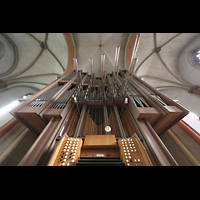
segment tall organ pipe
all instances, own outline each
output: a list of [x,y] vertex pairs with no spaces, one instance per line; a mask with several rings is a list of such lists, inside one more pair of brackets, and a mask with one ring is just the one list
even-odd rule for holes
[[[130,65],[129,69],[131,67],[134,59],[136,55],[137,50],[138,48],[141,35],[142,34],[137,34],[134,44],[133,51],[132,50],[132,55]],[[134,71],[134,68],[133,69]]]

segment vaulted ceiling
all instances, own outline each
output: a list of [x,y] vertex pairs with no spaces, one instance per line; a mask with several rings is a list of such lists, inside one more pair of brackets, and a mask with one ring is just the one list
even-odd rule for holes
[[90,73],[91,69],[90,68],[89,58],[93,58],[93,62],[94,74],[95,72],[97,76],[101,74],[101,54],[105,54],[105,70],[110,74],[113,70],[114,72],[115,56],[115,50],[117,46],[120,46],[119,63],[119,65],[121,69],[125,69],[124,62],[124,58],[125,46],[127,42],[127,39],[129,34],[127,33],[80,33],[75,33],[73,34],[76,46],[76,52],[78,63],[79,68]]
[[136,56],[138,58],[138,62],[135,71],[136,75],[143,79],[145,81],[171,98],[179,100],[180,105],[181,104],[191,111],[200,116],[200,106],[199,95],[194,93],[190,94],[188,90],[196,85],[200,87],[200,68],[198,69],[194,67],[193,63],[190,62],[190,52],[200,45],[200,33],[146,33],[142,34],[140,42]]
[[[77,57],[79,69],[90,72],[89,58],[94,58],[94,72],[99,76],[101,69],[101,61],[100,63],[101,54],[105,54],[105,69],[109,72],[114,71],[115,50],[116,46],[120,46],[119,63],[121,69],[127,69],[130,63],[130,58],[135,35],[131,33],[75,33],[71,34],[57,33],[2,33],[0,36],[0,79],[4,82],[0,88],[0,107],[13,100],[28,93],[34,93],[56,79],[57,77],[69,72],[73,66],[73,57]],[[178,99],[181,104],[193,112],[200,116],[200,106],[199,95],[188,93],[188,89],[196,85],[200,85],[200,70],[194,67],[189,60],[189,55],[192,49],[196,48],[200,43],[200,33],[142,33],[138,49],[136,56],[138,60],[135,70],[136,74],[151,85],[160,90],[173,99]]]
[[4,55],[0,59],[0,79],[4,81],[7,87],[0,87],[0,107],[7,103],[11,102],[24,95],[28,93],[34,93],[53,81],[60,75],[64,73],[68,67],[69,53],[68,54],[69,49],[67,41],[65,35],[60,33],[6,33],[2,33],[0,36],[1,46],[0,51],[4,50]]

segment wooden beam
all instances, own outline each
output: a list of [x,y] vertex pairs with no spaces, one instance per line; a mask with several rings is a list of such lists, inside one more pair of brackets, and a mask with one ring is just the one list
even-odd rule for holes
[[180,128],[186,132],[192,139],[193,137],[194,142],[195,140],[200,146],[200,136],[196,133],[194,132],[196,131],[194,131],[181,120],[176,124],[180,127]]
[[68,68],[65,74],[63,75],[65,75],[72,71],[73,65],[74,52],[74,48],[73,43],[71,38],[70,33],[64,33],[66,37],[68,43],[69,49],[69,59]]

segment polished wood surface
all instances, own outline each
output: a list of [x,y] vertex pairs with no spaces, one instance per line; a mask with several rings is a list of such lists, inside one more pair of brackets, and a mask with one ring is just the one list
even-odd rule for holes
[[182,120],[183,113],[184,112],[175,106],[165,106],[165,109],[169,112],[163,117],[162,121],[161,121],[154,126],[154,129],[157,133],[158,134],[162,133],[167,130],[174,125],[174,123],[180,120],[181,118]]
[[126,166],[151,166],[151,165],[147,156],[144,150],[144,149],[141,144],[137,138],[138,137],[130,137],[132,138],[120,139],[118,140],[118,144],[119,146],[121,159],[122,159]]
[[75,164],[79,158],[80,156],[81,149],[82,143],[82,139],[80,139],[69,137],[64,136],[61,141],[56,150],[54,151],[53,156],[52,156],[48,165],[51,166],[75,166]]
[[139,119],[146,118],[149,122],[152,125],[156,123],[160,118],[161,116],[162,118],[162,114],[157,108],[151,107],[137,107],[133,102],[131,98],[129,98],[129,102],[128,106],[132,113],[135,118],[135,119]]
[[80,157],[84,157],[88,158],[86,157],[103,158],[101,157],[106,158],[104,157],[109,158],[113,158],[117,157],[116,158],[120,157],[120,154],[118,146],[114,148],[111,147],[109,148],[82,148]]
[[146,119],[142,119],[144,120],[139,120],[140,125],[143,130],[145,134],[143,136],[145,137],[145,141],[148,141],[148,145],[151,150],[152,154],[154,155],[154,159],[156,159],[157,164],[163,166],[177,166],[177,163],[166,147],[161,140],[152,127]]
[[103,148],[113,147],[113,148],[117,147],[117,145],[115,135],[86,135],[84,143],[83,148],[101,148],[105,147]]

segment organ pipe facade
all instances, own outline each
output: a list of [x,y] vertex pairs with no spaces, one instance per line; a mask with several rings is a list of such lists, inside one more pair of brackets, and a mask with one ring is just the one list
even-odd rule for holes
[[[162,141],[159,136],[168,130],[189,113],[186,109],[152,87],[133,74],[130,79],[128,84],[126,97],[120,97],[116,91],[123,85],[129,71],[120,69],[115,80],[116,73],[109,74],[105,72],[106,76],[96,76],[80,71],[77,72],[75,70],[65,76],[55,81],[47,87],[25,102],[11,112],[15,117],[30,129],[39,135],[37,139],[18,165],[57,165],[61,166],[102,165],[114,165],[137,166],[143,165],[148,166],[176,166],[178,163]],[[109,85],[114,82],[111,89],[115,91],[116,97],[109,94]],[[106,125],[112,129],[108,132],[105,129]],[[97,140],[101,140],[100,144],[96,145]],[[88,141],[95,144],[88,145]],[[78,85],[82,85],[82,89]]]
[[[187,115],[189,111],[139,78],[134,73],[134,68],[137,62],[136,53],[140,37],[138,33],[134,46],[129,69],[121,71],[118,62],[120,47],[116,47],[115,62],[115,68],[112,73],[105,72],[105,55],[101,55],[101,75],[97,76],[93,71],[93,58],[88,59],[91,67],[90,73],[78,69],[78,63],[77,58],[74,58],[74,67],[76,68],[66,75],[56,80],[12,111],[11,114],[32,131],[36,133],[38,137],[19,163],[20,166],[34,165],[39,166],[43,165],[54,166],[162,166],[177,166],[181,162],[172,148],[173,145],[178,147],[180,155],[185,157],[191,165],[200,165],[198,160],[184,145],[177,136],[176,129],[181,119]],[[172,138],[170,142],[163,142],[164,137]],[[199,138],[193,134],[193,138]]]

